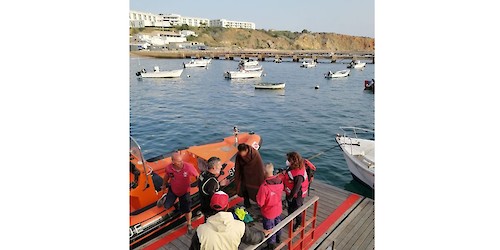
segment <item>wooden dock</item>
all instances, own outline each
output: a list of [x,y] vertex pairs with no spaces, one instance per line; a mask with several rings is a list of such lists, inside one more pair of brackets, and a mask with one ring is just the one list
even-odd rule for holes
[[131,54],[138,56],[142,56],[158,58],[180,59],[191,58],[208,58],[230,60],[253,59],[260,61],[272,61],[275,59],[282,59],[283,62],[300,62],[306,59],[311,59],[316,61],[321,60],[326,60],[334,63],[338,61],[364,60],[368,63],[375,63],[375,56],[373,51],[334,52],[330,51],[313,50],[309,51],[273,50],[207,50],[203,51],[197,50],[141,50],[139,51],[130,51]]
[[[313,230],[315,234],[306,246],[310,249],[334,249],[338,250],[347,249],[374,249],[374,200],[316,181],[311,186],[310,195],[305,198],[304,205],[309,201],[312,201],[313,197],[318,197],[318,205],[316,219],[316,225]],[[148,250],[152,249],[173,250],[188,249],[191,243],[192,236],[186,233],[186,224],[183,222],[177,235],[168,232],[157,237],[135,249],[144,249]],[[255,220],[249,224],[254,228],[262,230],[262,222],[259,208],[254,204],[248,211]],[[193,226],[196,226],[203,222],[203,216],[193,216]],[[289,227],[287,226],[282,229],[281,240],[286,239],[289,233]],[[312,216],[314,206],[311,206],[305,210],[307,219]],[[304,234],[311,230],[312,224],[308,224],[304,230]],[[236,206],[242,206],[242,199],[239,198],[233,201],[238,202]],[[246,249],[248,246],[242,243],[238,249]],[[285,207],[282,216],[283,220],[287,215]],[[300,232],[294,238],[293,243],[299,238]],[[280,249],[288,249],[286,245]],[[261,245],[255,249],[262,249]]]

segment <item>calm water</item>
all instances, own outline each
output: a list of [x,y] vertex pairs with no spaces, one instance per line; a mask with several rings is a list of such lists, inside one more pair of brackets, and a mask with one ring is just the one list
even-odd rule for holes
[[[352,69],[350,77],[337,79],[327,79],[322,75],[327,72],[345,69],[347,64],[318,63],[318,67],[305,69],[299,67],[300,63],[285,62],[278,64],[271,62],[262,62],[265,76],[259,79],[237,80],[228,80],[223,77],[224,71],[233,70],[237,67],[238,60],[213,60],[208,68],[186,68],[179,79],[137,79],[134,73],[144,68],[150,72],[156,64],[163,70],[179,69],[190,59],[163,59],[130,57],[130,133],[136,139],[143,149],[146,159],[184,147],[219,141],[224,137],[232,135],[232,128],[236,125],[242,132],[254,131],[262,137],[263,143],[260,151],[264,161],[273,163],[277,169],[285,166],[285,153],[291,151],[296,151],[306,158],[328,150],[311,161],[319,168],[315,177],[332,185],[373,198],[372,192],[353,179],[339,148],[330,149],[336,145],[334,135],[341,132],[338,126],[356,126],[374,129],[374,94],[363,90],[364,80],[374,79],[374,64],[367,64],[364,70]],[[255,90],[253,84],[260,82],[282,82],[286,82],[286,90]]]

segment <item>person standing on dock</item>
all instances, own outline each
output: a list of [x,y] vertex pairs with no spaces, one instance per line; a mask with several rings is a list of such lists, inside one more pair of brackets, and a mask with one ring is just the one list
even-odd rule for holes
[[256,202],[256,197],[259,187],[265,179],[264,174],[264,167],[262,159],[259,152],[255,149],[247,144],[242,143],[238,145],[238,153],[236,157],[235,164],[235,179],[237,195],[244,198],[244,205],[247,209],[251,207],[250,199]]
[[[282,202],[281,198],[284,187],[282,179],[280,177],[273,174],[274,170],[272,162],[265,165],[265,169],[266,179],[261,185],[257,194],[257,203],[260,207],[263,218],[262,220],[264,229],[271,229],[281,222]],[[282,243],[281,242],[280,238],[281,234],[281,229],[267,241],[268,249],[272,249],[276,248],[276,244]]]
[[161,191],[165,190],[167,183],[171,183],[167,193],[164,193],[157,203],[157,206],[164,206],[165,210],[173,206],[176,199],[179,198],[180,207],[180,211],[185,214],[188,230],[191,233],[193,229],[191,222],[192,215],[191,210],[191,201],[190,190],[191,186],[190,179],[191,176],[198,178],[198,172],[191,163],[183,162],[181,152],[174,152],[171,157],[172,159],[172,164],[167,165]]
[[[304,161],[300,154],[296,152],[290,152],[286,154],[287,158],[286,164],[288,168],[286,170],[284,174],[284,184],[289,215],[295,211],[301,206],[303,205],[304,198],[307,194],[309,182],[308,181],[307,174]],[[294,232],[300,225],[302,220],[302,214],[299,214],[296,218],[295,226],[294,224],[293,228]]]
[[218,177],[223,174],[222,170],[222,166],[220,158],[214,156],[210,158],[207,162],[207,166],[208,170],[201,173],[199,178],[198,187],[200,192],[201,211],[204,215],[206,223],[207,218],[213,211],[210,206],[210,201],[213,194],[220,190],[224,186],[228,186],[229,182],[226,178],[219,182]]

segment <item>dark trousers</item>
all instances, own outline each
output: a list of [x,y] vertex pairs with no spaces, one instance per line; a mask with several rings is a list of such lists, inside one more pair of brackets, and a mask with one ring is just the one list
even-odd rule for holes
[[[264,217],[262,218],[263,224],[263,228],[267,230],[274,228],[277,224],[281,222],[281,216],[279,216],[273,219],[268,219]],[[269,244],[273,244],[278,242],[282,242],[280,240],[281,232],[281,228],[279,231],[270,238],[268,239],[267,243]]]
[[[288,207],[288,215],[289,215],[295,211],[301,206],[303,205],[303,199],[301,196],[299,199],[295,198],[293,198],[291,202],[287,201]],[[294,226],[294,229],[299,226],[301,225],[302,217],[302,213],[300,213],[296,218],[296,222]]]
[[244,205],[247,209],[248,208],[251,206],[249,195],[249,194],[246,188],[243,191]]

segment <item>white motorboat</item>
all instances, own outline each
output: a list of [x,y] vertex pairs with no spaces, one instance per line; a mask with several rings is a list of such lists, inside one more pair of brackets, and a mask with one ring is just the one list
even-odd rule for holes
[[254,60],[241,60],[239,64],[241,66],[247,67],[250,66],[255,66],[259,65],[259,62]]
[[135,74],[139,77],[142,78],[171,78],[180,77],[183,71],[183,69],[175,70],[164,71],[160,71],[159,67],[157,66],[155,66],[153,72],[146,72],[145,68]]
[[346,77],[350,75],[350,70],[348,69],[346,70],[342,70],[334,72],[330,71],[329,72],[325,74],[325,78],[335,78]]
[[299,67],[309,68],[316,67],[316,63],[317,64],[314,60],[305,60],[301,63],[303,64]]
[[263,65],[260,65],[258,61],[251,60],[253,61],[247,60],[242,60],[238,65],[238,70],[251,71],[258,71],[263,69],[262,66]]
[[240,66],[239,70],[252,71],[258,71],[263,69],[262,66],[263,65],[251,65],[247,66]]
[[232,79],[251,78],[257,78],[262,76],[263,70],[255,70],[251,71],[243,70],[239,70],[237,71],[228,71],[224,73],[224,77],[227,78]]
[[354,61],[355,60],[351,61],[347,67],[347,68],[351,68],[360,69],[364,68],[366,64],[366,62],[362,62],[358,60]]
[[207,67],[209,63],[210,65],[211,59],[205,59],[201,58],[203,59],[196,59],[192,60],[187,63],[185,62],[183,63],[184,67],[184,68],[199,67]]
[[[358,136],[367,135],[374,136],[374,131],[356,127],[339,127],[344,131],[344,135],[336,134],[336,141],[342,151],[348,167],[354,178],[359,180],[374,190],[375,168],[375,141],[371,139],[364,139],[358,138]],[[348,131],[353,136],[347,136]]]
[[283,82],[279,83],[259,83],[254,85],[255,89],[284,89],[286,84]]

